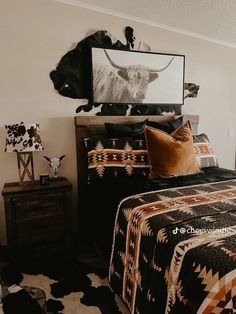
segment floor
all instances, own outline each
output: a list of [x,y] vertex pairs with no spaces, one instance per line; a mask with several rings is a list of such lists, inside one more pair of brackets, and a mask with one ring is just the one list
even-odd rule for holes
[[[50,292],[50,284],[57,282],[51,279],[44,275],[38,274],[40,275],[33,275],[23,274],[23,280],[21,283],[21,285],[31,286],[40,288],[44,290],[46,294],[46,299],[53,299],[58,300],[62,302],[64,306],[63,314],[102,314],[98,307],[92,306],[87,306],[83,305],[80,301],[83,296],[83,292],[73,292],[67,295],[62,298],[54,298]],[[92,280],[92,286],[96,287],[103,286],[109,286],[107,278],[103,279],[93,273],[87,275]],[[129,314],[128,310],[117,295],[115,299],[119,309],[122,314]]]
[[[39,288],[44,290],[46,294],[46,300],[52,300],[61,301],[64,307],[63,310],[58,311],[58,314],[129,314],[129,311],[119,297],[114,295],[110,288],[106,274],[104,271],[100,272],[99,268],[96,268],[97,264],[90,259],[88,265],[86,262],[86,255],[84,261],[76,259],[70,260],[62,258],[52,262],[47,261],[39,262],[37,259],[35,263],[30,263],[17,271],[23,275],[23,279],[20,283],[20,286],[27,286]],[[53,288],[49,285],[54,285],[54,292],[57,291],[58,295],[53,294]],[[15,275],[16,264],[12,268],[14,275]],[[0,304],[0,314],[3,314],[2,310]],[[11,269],[9,274],[12,274]]]

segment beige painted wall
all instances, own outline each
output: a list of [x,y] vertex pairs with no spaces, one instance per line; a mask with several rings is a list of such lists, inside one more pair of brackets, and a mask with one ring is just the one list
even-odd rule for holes
[[[34,153],[36,177],[40,172],[48,170],[46,162],[42,157],[43,155],[56,156],[63,154],[67,156],[63,161],[61,173],[70,179],[76,192],[76,164],[75,141],[73,119],[79,101],[59,96],[53,89],[49,74],[61,57],[79,41],[87,35],[97,30],[106,29],[119,39],[124,40],[123,33],[124,26],[130,25],[135,29],[136,45],[141,39],[152,47],[152,51],[186,54],[186,82],[194,82],[200,84],[200,93],[198,99],[187,99],[184,108],[184,114],[200,114],[200,130],[208,133],[211,139],[220,163],[222,167],[233,168],[235,163],[235,140],[227,139],[228,128],[236,129],[236,106],[235,77],[236,71],[235,50],[209,42],[124,19],[48,0],[10,0],[1,2],[0,7],[0,133],[0,187],[1,191],[5,182],[17,181],[17,174],[16,157],[14,153],[3,153],[5,137],[4,124],[23,121],[28,122],[36,122],[40,124],[42,140],[45,146],[45,152]],[[0,243],[6,243],[3,200],[1,196],[0,203]]]

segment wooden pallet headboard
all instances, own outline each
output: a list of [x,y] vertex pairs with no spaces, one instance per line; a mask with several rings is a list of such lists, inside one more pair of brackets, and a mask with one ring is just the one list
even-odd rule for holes
[[[84,138],[94,136],[105,135],[105,130],[104,123],[108,122],[113,123],[125,124],[142,122],[147,119],[151,121],[162,122],[169,121],[174,118],[178,118],[178,116],[167,115],[163,116],[76,116],[74,119],[75,123],[76,139],[77,165],[78,177],[78,193],[83,192],[83,186],[87,184],[87,156],[86,149],[84,143]],[[186,121],[188,120],[190,121],[193,134],[197,134],[199,120],[199,116],[195,115],[184,115],[182,120]]]

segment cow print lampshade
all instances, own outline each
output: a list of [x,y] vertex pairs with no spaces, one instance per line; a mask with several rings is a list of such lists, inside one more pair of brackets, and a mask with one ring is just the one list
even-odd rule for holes
[[[6,131],[6,141],[5,152],[17,152],[17,160],[19,176],[19,185],[22,185],[27,182],[34,183],[34,176],[33,155],[33,151],[39,151],[43,150],[43,148],[39,132],[39,124],[31,124],[27,126],[22,122],[19,124],[5,125]],[[28,181],[26,180],[28,176]]]
[[40,136],[39,129],[39,124],[31,124],[27,126],[22,122],[19,124],[5,125],[6,131],[6,141],[5,152],[26,152],[39,151],[43,150],[43,148]]

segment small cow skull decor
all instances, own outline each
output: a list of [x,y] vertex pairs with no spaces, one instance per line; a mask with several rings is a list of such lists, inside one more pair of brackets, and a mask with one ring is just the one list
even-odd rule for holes
[[42,156],[49,162],[49,166],[50,166],[53,178],[57,178],[59,177],[58,173],[59,175],[59,170],[61,163],[62,159],[67,155],[63,155],[59,158],[55,157],[50,158],[46,156]]

